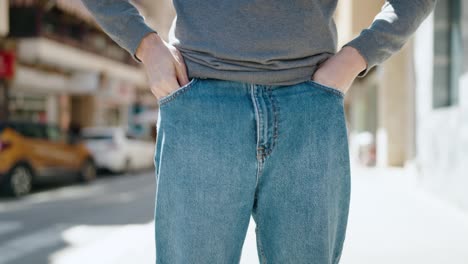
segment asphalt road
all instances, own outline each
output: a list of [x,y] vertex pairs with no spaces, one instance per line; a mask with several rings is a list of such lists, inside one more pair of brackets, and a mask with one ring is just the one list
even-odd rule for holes
[[[117,260],[105,259],[106,256],[121,260],[125,263],[130,263],[119,258],[119,252],[129,254],[133,236],[140,240],[140,247],[152,249],[153,245],[153,234],[146,234],[152,230],[155,184],[153,171],[136,173],[129,175],[107,175],[90,184],[73,184],[58,186],[49,186],[21,199],[14,199],[0,198],[0,264],[4,264],[81,263],[117,263]],[[122,242],[122,237],[129,237],[126,241]]]

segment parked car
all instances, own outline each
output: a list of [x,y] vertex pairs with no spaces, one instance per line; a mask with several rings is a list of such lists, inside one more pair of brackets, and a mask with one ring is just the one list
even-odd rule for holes
[[85,145],[64,133],[62,133],[56,125],[24,122],[4,122],[0,124],[0,185],[2,192],[15,196],[21,196],[30,192],[35,184],[42,182],[62,181],[64,180],[77,179],[83,182],[88,182],[96,179],[96,173],[95,164],[90,152]]
[[135,170],[151,168],[154,164],[153,160],[154,150],[154,142],[146,140],[140,139],[130,133],[124,127],[89,127],[82,130],[81,136],[93,154],[98,168],[105,169],[118,173],[126,172],[131,170]]

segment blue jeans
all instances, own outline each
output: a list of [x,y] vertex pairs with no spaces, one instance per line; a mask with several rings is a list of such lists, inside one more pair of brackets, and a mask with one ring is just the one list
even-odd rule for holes
[[155,157],[156,178],[157,182],[155,216],[156,264],[174,264],[239,263],[243,245],[251,214],[256,223],[257,246],[260,263],[285,264],[311,264],[339,263],[345,236],[350,196],[350,172],[347,133],[343,103],[344,96],[342,92],[315,82],[311,80],[294,85],[272,86],[206,78],[194,78],[188,83],[159,100],[160,107]]

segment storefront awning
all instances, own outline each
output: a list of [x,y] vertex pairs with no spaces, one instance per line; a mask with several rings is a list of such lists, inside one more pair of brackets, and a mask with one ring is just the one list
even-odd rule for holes
[[147,87],[146,76],[143,69],[131,66],[76,48],[42,37],[18,40],[18,57],[22,62],[34,64],[41,63],[58,67],[65,70],[78,71],[103,73],[111,77],[113,77],[140,87]]
[[72,94],[92,94],[96,93],[98,86],[98,76],[92,72],[86,73],[82,73],[78,72],[70,76],[58,73],[54,73],[43,71],[35,68],[19,65],[18,64],[15,77],[12,81],[12,89],[16,91],[26,91],[34,93],[43,94],[63,93]]

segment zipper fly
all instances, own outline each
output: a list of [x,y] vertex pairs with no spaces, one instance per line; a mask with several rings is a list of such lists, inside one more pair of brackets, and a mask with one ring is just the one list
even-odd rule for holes
[[263,162],[266,157],[270,155],[273,149],[276,144],[278,132],[278,112],[279,108],[271,90],[267,86],[251,84],[251,97],[254,108],[256,121],[256,135],[257,133],[256,151],[257,159]]

